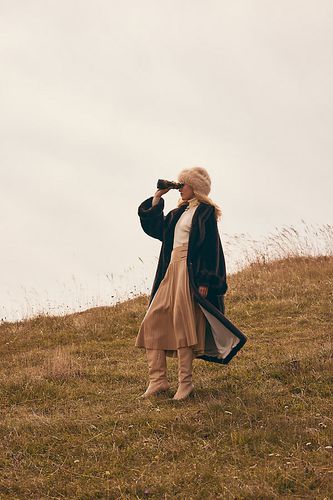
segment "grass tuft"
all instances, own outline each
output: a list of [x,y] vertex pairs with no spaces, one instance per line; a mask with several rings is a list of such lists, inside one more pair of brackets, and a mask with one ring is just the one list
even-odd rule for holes
[[69,348],[63,347],[56,347],[47,357],[44,362],[44,367],[43,374],[46,378],[51,379],[60,379],[64,380],[68,379],[72,377],[78,377],[82,375],[82,370],[80,364],[76,361],[71,352]]

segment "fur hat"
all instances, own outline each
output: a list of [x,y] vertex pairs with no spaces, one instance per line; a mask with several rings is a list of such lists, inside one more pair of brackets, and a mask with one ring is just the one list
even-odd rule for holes
[[209,175],[206,169],[201,167],[192,167],[194,168],[183,169],[178,175],[178,182],[189,184],[195,192],[208,196],[211,189],[211,180]]

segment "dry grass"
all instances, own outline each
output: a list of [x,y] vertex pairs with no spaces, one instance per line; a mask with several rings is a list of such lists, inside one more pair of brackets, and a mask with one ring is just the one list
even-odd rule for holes
[[72,377],[76,377],[80,376],[82,371],[80,365],[74,358],[71,353],[70,349],[62,347],[58,347],[52,351],[52,352],[46,359],[44,365],[44,376],[51,379],[62,379],[64,380]]
[[[238,270],[251,264],[261,263],[263,264],[277,260],[286,260],[291,258],[306,257],[333,256],[333,226],[329,224],[315,225],[310,225],[302,221],[302,225],[297,227],[293,226],[285,226],[281,228],[277,228],[262,239],[258,240],[253,239],[250,235],[243,233],[232,236],[225,235],[224,242],[226,253],[235,264]],[[240,254],[239,259],[234,262],[233,254]]]
[[1,351],[0,497],[14,499],[176,498],[183,499],[221,498],[225,499],[332,498],[332,323],[333,257],[296,257],[270,262],[256,262],[229,278],[230,289],[226,301],[227,314],[249,337],[248,343],[228,367],[218,366],[197,360],[194,364],[196,396],[185,402],[175,403],[170,398],[176,387],[176,360],[170,360],[169,369],[173,392],[146,402],[137,398],[146,388],[147,376],[146,360],[142,352],[134,348],[134,339],[147,305],[147,297],[142,296],[109,308],[105,307],[63,317],[40,316],[24,322],[5,323],[0,326]]

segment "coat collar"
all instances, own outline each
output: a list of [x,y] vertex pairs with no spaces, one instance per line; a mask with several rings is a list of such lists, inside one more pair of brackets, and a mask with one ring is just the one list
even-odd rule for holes
[[[210,215],[211,211],[213,208],[213,206],[209,204],[201,202],[199,202],[197,208],[194,213],[192,221],[192,225],[194,225],[199,217],[205,219],[203,220],[204,222],[209,215]],[[179,218],[189,205],[189,203],[186,203],[175,209],[174,214],[174,220],[175,224],[176,224]]]
[[[191,241],[194,233],[199,229],[199,234],[203,236],[203,226],[205,222],[211,213],[214,208],[212,205],[203,202],[199,202],[199,204],[194,212],[191,225],[191,229],[189,237]],[[176,224],[183,213],[188,206],[188,203],[186,203],[177,208],[173,212],[173,216],[168,231],[173,232]]]
[[194,213],[192,221],[192,227],[196,224],[198,219],[200,219],[200,222],[204,223],[211,213],[212,209],[215,208],[211,205],[206,203],[199,202],[199,204],[197,208]]

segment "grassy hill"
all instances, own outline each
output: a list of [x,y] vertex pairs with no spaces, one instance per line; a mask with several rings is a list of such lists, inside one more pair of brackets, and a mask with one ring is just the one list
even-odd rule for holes
[[[134,347],[134,340],[149,299],[143,295],[110,308],[104,307],[62,317],[41,316],[23,322],[5,323],[0,326],[1,359],[0,498],[20,499],[69,498],[85,499],[110,498],[201,499],[332,498],[332,414],[332,323],[333,257],[299,257],[252,265],[229,278],[229,291],[226,298],[226,315],[248,335],[248,342],[230,364],[224,367],[198,360],[194,362],[195,397],[183,402],[172,402],[171,394],[144,401],[138,399],[147,384],[147,367],[144,353]],[[177,383],[176,360],[169,360],[169,371],[174,391]]]

